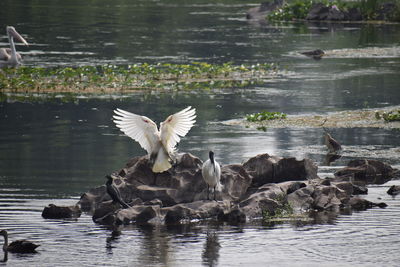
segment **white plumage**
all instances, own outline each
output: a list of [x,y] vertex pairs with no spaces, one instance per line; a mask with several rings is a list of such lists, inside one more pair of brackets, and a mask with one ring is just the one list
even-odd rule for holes
[[193,110],[190,106],[172,115],[168,116],[166,120],[160,123],[160,130],[158,130],[156,123],[147,117],[135,114],[119,109],[114,110],[116,115],[113,116],[115,124],[120,130],[140,144],[147,152],[150,158],[150,163],[153,164],[152,171],[156,173],[160,173],[165,171],[172,167],[171,162],[174,161],[175,147],[180,140],[180,138],[186,135],[194,124],[196,116],[194,107]]
[[219,163],[215,160],[213,151],[209,151],[209,159],[203,163],[202,168],[202,174],[203,178],[207,184],[208,185],[207,192],[207,199],[209,199],[209,187],[214,188],[214,201],[216,198],[216,190],[221,191],[222,190],[222,186],[220,182],[221,173],[221,169]]
[[16,52],[15,43],[14,44],[14,39],[21,42],[25,45],[29,45],[28,44],[24,38],[17,32],[13,26],[7,26],[6,29],[9,41],[10,47],[11,48],[0,48],[0,67],[16,67],[21,64],[22,59],[20,54]]

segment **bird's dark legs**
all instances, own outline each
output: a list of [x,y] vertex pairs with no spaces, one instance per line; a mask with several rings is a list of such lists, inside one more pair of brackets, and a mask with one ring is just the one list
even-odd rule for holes
[[214,186],[214,201],[216,201],[216,186]]
[[211,200],[209,198],[209,185],[207,185],[207,200]]
[[156,185],[157,179],[157,175],[158,174],[154,173],[154,178],[153,185]]
[[7,262],[8,260],[8,251],[6,250],[4,250],[4,256],[2,261],[0,261],[1,262]]

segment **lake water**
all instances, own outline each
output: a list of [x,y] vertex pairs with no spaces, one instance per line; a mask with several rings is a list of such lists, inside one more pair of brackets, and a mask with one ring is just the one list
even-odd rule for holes
[[[314,159],[320,166],[320,176],[326,176],[355,158],[370,158],[382,160],[399,168],[400,137],[398,129],[352,128],[328,129],[344,145],[343,157],[329,166],[324,166],[325,148],[322,141],[323,129],[269,129],[265,132],[221,123],[261,110],[279,111],[291,114],[317,114],[350,109],[387,107],[400,104],[400,62],[399,49],[400,25],[362,24],[311,24],[299,23],[264,25],[246,22],[245,11],[257,4],[238,1],[89,1],[42,1],[2,0],[0,4],[0,25],[14,25],[30,44],[29,48],[18,46],[27,66],[46,66],[149,63],[164,62],[186,63],[194,61],[248,63],[277,62],[287,75],[248,88],[185,92],[150,92],[125,95],[80,96],[74,99],[42,96],[24,101],[2,95],[0,106],[0,227],[9,230],[11,240],[26,238],[40,244],[39,253],[32,255],[9,255],[7,266],[293,266],[398,266],[400,239],[400,200],[385,194],[388,188],[399,181],[369,187],[368,200],[388,203],[388,208],[317,218],[314,223],[266,225],[256,223],[242,226],[199,224],[170,229],[162,226],[142,228],[132,226],[111,230],[93,223],[89,215],[83,214],[78,220],[44,220],[40,213],[47,204],[71,205],[76,203],[83,192],[104,183],[104,175],[122,167],[129,158],[146,153],[137,144],[121,134],[111,121],[112,111],[117,107],[148,116],[159,123],[169,114],[190,105],[197,108],[197,124],[179,144],[179,149],[205,159],[212,148],[221,164],[240,163],[260,153]],[[318,61],[300,56],[298,52],[317,48],[332,52],[331,56]],[[0,29],[0,46],[6,46],[5,30]],[[374,53],[361,53],[370,48]]]

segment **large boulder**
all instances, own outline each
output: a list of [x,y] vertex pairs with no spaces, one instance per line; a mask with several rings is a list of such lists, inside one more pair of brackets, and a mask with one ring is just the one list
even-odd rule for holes
[[243,166],[238,164],[231,165],[226,165],[221,168],[221,184],[223,185],[222,194],[222,199],[225,200],[235,201],[240,199],[247,191],[251,184],[252,180],[248,174]]
[[260,186],[267,183],[277,183],[287,181],[298,181],[318,178],[317,171],[318,169],[315,163],[309,159],[297,160],[294,158],[280,158],[266,154],[262,154],[249,159],[248,161],[243,164],[244,169],[252,176],[252,186]]
[[326,20],[329,14],[330,8],[325,5],[326,4],[320,3],[315,3],[310,9],[308,15],[306,16],[306,20]]
[[53,204],[49,204],[42,212],[42,217],[46,219],[61,219],[72,218],[76,218],[80,217],[81,213],[81,210],[78,205],[70,206],[58,206]]
[[[349,16],[347,12],[341,10],[336,6],[326,6],[325,4],[321,3],[316,3],[314,4],[313,4],[309,11],[309,12],[306,17],[306,20],[315,20],[322,21],[320,20],[335,21],[339,21],[348,20]],[[353,14],[356,10],[352,10],[352,14],[355,18],[355,14]]]
[[398,176],[398,170],[394,169],[389,165],[385,163],[376,160],[362,159],[356,159],[358,160],[353,160],[348,163],[347,167],[339,170],[334,173],[335,177],[344,180],[350,180],[355,183],[366,184],[383,184]]

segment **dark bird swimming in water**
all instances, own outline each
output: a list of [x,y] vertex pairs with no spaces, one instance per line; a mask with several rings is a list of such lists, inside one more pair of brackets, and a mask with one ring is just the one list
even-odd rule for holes
[[213,151],[209,151],[209,159],[203,163],[202,168],[202,174],[203,178],[207,184],[207,198],[209,201],[209,189],[210,187],[214,188],[214,200],[216,200],[216,190],[221,191],[221,187],[222,187],[220,183],[221,173],[221,169],[219,163],[215,160]]
[[106,175],[107,180],[106,185],[106,190],[108,194],[109,194],[113,201],[118,203],[124,208],[130,208],[130,207],[122,198],[120,193],[118,189],[114,184],[113,186],[113,177],[110,175]]
[[36,253],[35,249],[39,246],[29,241],[24,240],[20,240],[14,241],[9,244],[8,243],[8,232],[5,230],[1,230],[0,233],[4,238],[4,241],[3,250],[6,254],[7,252],[18,253]]
[[320,49],[317,49],[315,50],[303,52],[300,53],[306,56],[311,57],[312,57],[312,58],[317,60],[322,58],[325,54],[325,52],[324,51]]

